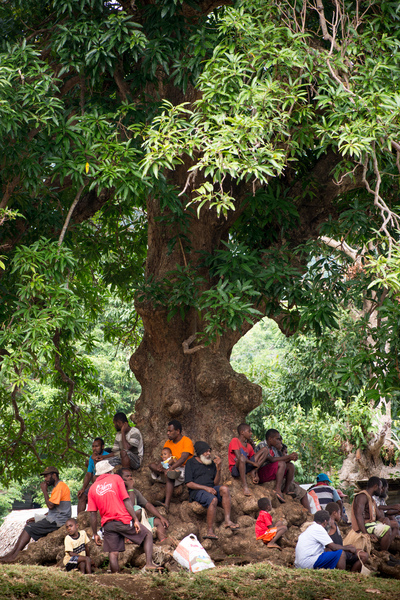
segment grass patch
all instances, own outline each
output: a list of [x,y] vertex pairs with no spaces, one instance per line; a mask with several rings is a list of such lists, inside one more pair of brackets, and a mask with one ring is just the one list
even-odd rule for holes
[[55,567],[48,567],[13,565],[8,566],[1,565],[0,570],[0,600],[62,600],[68,598],[75,600],[126,600],[126,595],[119,589],[93,585],[93,581],[91,577],[82,576],[78,573],[68,574]]
[[334,571],[315,571],[290,569],[266,563],[259,563],[242,567],[221,567],[195,575],[184,572],[154,576],[149,574],[115,575],[97,573],[93,576],[82,576],[76,572],[66,573],[54,567],[24,566],[20,565],[0,566],[0,600],[63,600],[67,598],[75,600],[181,600],[263,600],[368,600],[381,598],[385,600],[399,600],[400,581],[378,578],[364,578],[359,575]]
[[220,568],[193,575],[185,573],[177,573],[155,580],[153,584],[160,587],[168,600],[227,600],[235,598],[254,600],[364,600],[381,597],[387,600],[399,600],[400,581],[372,577],[366,578],[360,575],[336,571],[323,571],[295,570],[264,563],[249,566]]

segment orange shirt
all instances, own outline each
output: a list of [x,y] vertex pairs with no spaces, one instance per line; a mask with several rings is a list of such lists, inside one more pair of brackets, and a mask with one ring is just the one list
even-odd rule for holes
[[170,440],[167,440],[164,445],[164,447],[169,448],[174,456],[178,459],[182,458],[181,457],[182,453],[186,452],[190,453],[184,464],[186,464],[187,460],[193,457],[194,453],[194,447],[192,441],[187,436],[183,436],[179,442],[175,443]]

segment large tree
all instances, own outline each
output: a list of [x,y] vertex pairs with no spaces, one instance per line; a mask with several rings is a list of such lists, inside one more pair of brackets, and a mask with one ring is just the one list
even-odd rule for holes
[[[178,417],[192,438],[206,438],[220,450],[249,411],[261,402],[261,389],[233,370],[228,362],[233,345],[263,314],[273,318],[287,335],[310,324],[316,329],[336,325],[327,273],[306,277],[316,238],[343,236],[356,244],[379,231],[389,251],[396,242],[399,171],[399,16],[397,2],[377,0],[366,2],[339,0],[248,0],[241,2],[162,0],[121,1],[69,0],[42,2],[35,0],[3,0],[1,7],[2,64],[0,68],[1,238],[1,327],[3,448],[10,468],[23,456],[43,457],[45,450],[64,456],[80,448],[82,434],[95,430],[96,376],[79,350],[91,344],[91,326],[108,292],[119,296],[128,310],[107,332],[129,345],[137,318],[130,309],[133,302],[143,325],[143,338],[129,363],[143,389],[135,410],[149,451],[164,433],[166,421]],[[40,427],[29,411],[31,379],[50,380],[60,391],[54,398],[54,415],[43,410]],[[375,240],[369,247],[371,254],[380,242]]]

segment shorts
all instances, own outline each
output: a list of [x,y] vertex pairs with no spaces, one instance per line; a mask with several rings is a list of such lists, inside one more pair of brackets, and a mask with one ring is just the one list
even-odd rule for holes
[[[128,456],[130,461],[130,468],[133,470],[137,470],[139,469],[141,465],[141,461],[139,455],[132,452],[132,451],[128,450],[127,453]],[[121,458],[120,456],[116,456],[109,459],[108,460],[109,464],[115,467],[121,464]]]
[[[185,482],[185,468],[183,465],[182,467],[178,467],[174,470],[179,471],[180,471],[180,476],[176,479],[170,481],[174,481],[174,485],[175,487],[181,485]],[[156,481],[162,483],[166,484],[166,475],[165,473],[159,474],[157,474],[152,471],[151,472],[151,478]]]
[[313,565],[313,569],[335,569],[341,557],[343,550],[337,550],[335,551],[328,551],[321,554]]
[[379,538],[381,538],[391,529],[390,525],[387,525],[378,521],[379,522],[375,522],[365,523],[365,527],[368,534],[372,535],[372,534]]
[[141,545],[149,531],[141,524],[139,533],[137,533],[132,523],[125,524],[120,521],[115,521],[107,521],[103,526],[104,535],[103,542],[103,548],[104,552],[125,552],[125,537],[137,545]]
[[78,568],[78,556],[71,556],[69,560],[65,565],[66,571],[70,571],[76,568]]
[[276,479],[276,475],[278,470],[279,460],[275,462],[271,462],[264,465],[260,468],[258,472],[259,478],[259,484],[266,482],[272,481]]
[[[236,464],[231,467],[231,475],[235,477],[239,477],[240,475],[239,471],[236,465]],[[254,469],[256,465],[253,466],[248,463],[245,463],[246,469],[245,473],[247,474],[248,473]],[[254,463],[253,457],[249,458],[248,457],[247,453],[242,449],[240,449],[240,454],[244,455],[249,460]]]
[[211,493],[204,490],[197,490],[191,501],[195,501],[199,503],[204,507],[208,508],[215,497],[218,501],[218,505],[222,503],[222,498],[219,492],[220,486],[212,486],[218,493],[215,495]]
[[37,522],[27,524],[24,529],[30,536],[32,538],[36,541],[46,536],[50,533],[59,529],[62,525],[57,525],[56,522],[51,522],[44,518]]
[[351,568],[359,559],[357,555],[348,551],[345,551],[346,557],[346,567],[347,567]]
[[269,542],[276,536],[277,532],[277,527],[271,527],[267,529],[267,530],[264,534],[256,538],[257,540],[261,540],[265,543],[267,543]]

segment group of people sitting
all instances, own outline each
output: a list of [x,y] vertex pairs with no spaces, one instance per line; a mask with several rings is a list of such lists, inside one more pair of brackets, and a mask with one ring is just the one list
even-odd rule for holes
[[[149,465],[152,479],[165,485],[165,499],[152,504],[134,486],[133,472],[143,465],[143,439],[137,427],[130,426],[125,413],[117,413],[113,419],[116,435],[113,447],[106,450],[102,438],[95,438],[82,487],[78,493],[78,513],[88,509],[94,541],[109,553],[111,572],[118,572],[118,553],[124,551],[126,540],[139,545],[143,544],[147,570],[159,570],[152,560],[153,534],[157,536],[158,544],[169,543],[168,536],[169,521],[156,507],[162,506],[167,515],[175,487],[186,483],[190,501],[196,501],[206,508],[207,529],[204,538],[217,539],[214,529],[217,505],[221,505],[224,513],[224,526],[234,531],[240,526],[231,520],[231,499],[228,486],[221,484],[221,457],[212,457],[210,445],[204,441],[192,442],[189,437],[182,435],[182,424],[173,418],[168,424],[167,439],[162,450],[160,460]],[[231,475],[240,479],[245,497],[252,494],[247,484],[247,474],[251,473],[253,484],[274,481],[273,492],[279,502],[285,503],[285,493],[299,500],[307,511],[311,512],[309,497],[318,509],[314,516],[314,522],[299,538],[296,550],[296,566],[302,568],[345,568],[347,563],[354,570],[359,570],[361,562],[367,560],[370,547],[360,554],[366,539],[376,535],[385,550],[398,533],[398,522],[388,517],[400,512],[396,507],[378,508],[374,493],[382,500],[382,482],[377,478],[371,478],[366,490],[356,495],[353,505],[352,524],[353,532],[360,537],[343,545],[336,523],[345,517],[343,503],[326,474],[320,473],[310,495],[294,481],[294,462],[298,457],[297,453],[288,454],[279,432],[273,428],[267,431],[263,442],[254,448],[250,426],[242,422],[237,429],[238,435],[231,440],[228,450],[228,462]],[[47,516],[36,522],[28,521],[13,550],[1,558],[0,562],[13,562],[32,537],[36,541],[65,524],[67,529],[64,564],[68,570],[76,568],[90,574],[93,565],[89,555],[88,538],[71,517],[70,493],[66,484],[60,480],[57,468],[49,467],[41,473],[45,480],[40,484],[48,510]],[[256,538],[266,544],[268,548],[281,548],[277,543],[287,530],[287,523],[283,520],[273,523],[270,513],[271,505],[269,498],[262,498],[259,502],[260,513],[256,523]],[[98,532],[97,517],[99,512],[101,520],[101,528]],[[353,563],[345,553],[353,554]],[[48,487],[54,488],[49,496]]]

